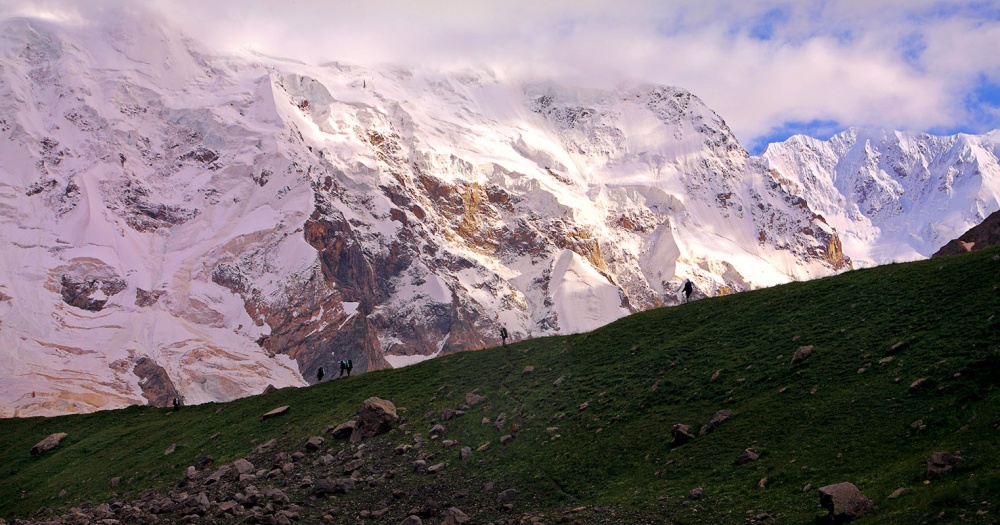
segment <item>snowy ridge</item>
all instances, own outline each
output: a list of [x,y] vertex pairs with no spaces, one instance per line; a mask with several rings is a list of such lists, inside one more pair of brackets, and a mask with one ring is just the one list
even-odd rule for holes
[[[0,416],[52,415],[145,403],[164,404],[177,395],[189,403],[232,398],[311,381],[317,369],[351,357],[358,372],[415,363],[432,356],[499,344],[499,327],[504,324],[515,339],[590,330],[638,310],[677,303],[683,281],[693,280],[699,298],[831,274],[849,267],[854,256],[871,257],[872,223],[886,229],[889,202],[869,190],[852,216],[837,211],[847,198],[835,169],[842,154],[820,142],[780,156],[778,147],[755,159],[743,151],[722,119],[684,89],[626,84],[614,90],[583,89],[498,77],[490,71],[443,72],[330,64],[316,66],[262,56],[213,56],[165,28],[125,17],[114,27],[76,27],[29,19],[0,20],[0,243]],[[985,181],[996,171],[952,172],[954,189],[936,202],[959,210],[935,223],[941,232],[967,219],[973,178]],[[815,155],[822,168],[799,161]],[[854,244],[840,244],[845,230]]]
[[823,141],[803,136],[792,137],[784,143],[770,144],[761,157],[790,193],[805,196],[813,209],[822,214],[840,234],[846,252],[855,262],[870,265],[928,257],[943,245],[983,221],[986,216],[1000,208],[1000,132],[996,131],[982,136],[963,135],[943,136],[851,129]]

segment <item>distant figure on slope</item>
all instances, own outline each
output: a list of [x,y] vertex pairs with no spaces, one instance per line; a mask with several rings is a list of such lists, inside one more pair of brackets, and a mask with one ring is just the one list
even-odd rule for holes
[[694,290],[693,284],[690,280],[686,280],[684,285],[683,290],[685,297],[685,302],[688,302]]
[[317,372],[317,382],[321,382],[325,374],[324,368],[320,366]]
[[173,408],[174,411],[178,411],[181,405],[180,404],[179,399],[175,397],[172,402]]
[[507,345],[507,340],[509,336],[508,332],[504,326],[501,326],[500,333],[502,340],[503,346],[506,347]]
[[353,367],[353,363],[350,359],[340,360],[340,373],[337,377],[342,377],[346,371],[347,376],[350,377],[350,374]]

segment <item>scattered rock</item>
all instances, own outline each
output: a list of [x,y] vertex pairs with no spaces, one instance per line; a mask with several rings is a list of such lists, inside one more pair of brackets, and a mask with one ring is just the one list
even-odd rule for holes
[[769,478],[767,477],[763,477],[765,478],[760,479],[756,487],[760,490],[764,490],[769,482]]
[[503,504],[512,502],[518,495],[518,491],[514,489],[508,489],[498,494],[497,499],[498,503]]
[[231,469],[227,466],[221,467],[206,479],[204,483],[206,486],[214,484],[220,481],[224,477],[228,475]]
[[269,452],[274,449],[277,445],[277,439],[272,439],[258,446],[254,450],[255,454],[263,454]]
[[689,426],[684,424],[679,423],[672,426],[672,440],[670,444],[673,446],[679,446],[691,441],[695,437],[691,432]]
[[825,519],[828,523],[844,523],[861,518],[874,509],[874,505],[872,501],[861,493],[856,486],[848,482],[843,482],[819,488],[821,506],[830,512]]
[[472,451],[471,447],[466,446],[461,449],[459,453],[459,458],[460,460],[464,460],[472,456]]
[[370,397],[364,401],[357,419],[357,424],[350,438],[351,442],[357,442],[363,439],[386,433],[398,424],[399,420],[395,407],[392,402],[375,397]]
[[479,404],[485,401],[485,397],[479,395],[473,392],[468,392],[465,397],[465,404],[471,407]]
[[939,452],[934,454],[926,460],[927,479],[937,479],[942,477],[954,469],[955,465],[962,459],[959,455],[955,455],[945,452]]
[[698,500],[699,498],[700,500],[703,495],[703,488],[701,487],[696,487],[689,492],[689,498],[693,500]]
[[440,525],[460,525],[469,521],[469,517],[461,510],[455,507],[451,507],[444,512],[445,516]]
[[321,478],[313,482],[312,489],[313,496],[322,497],[331,494],[347,494],[356,489],[356,483],[354,479],[350,478],[341,478],[334,480],[327,478]]
[[30,450],[31,455],[41,455],[55,448],[68,434],[60,432],[61,433],[53,433],[35,445]]
[[721,372],[721,370],[717,370],[711,375],[710,380],[711,381],[715,381],[719,376]]
[[360,459],[355,459],[344,464],[343,470],[344,474],[350,474],[355,471],[359,470],[364,464],[364,460],[359,458]]
[[345,439],[350,438],[358,423],[354,420],[350,420],[333,428],[330,432],[335,439]]
[[897,342],[891,345],[886,351],[886,355],[891,356],[898,354],[899,352],[903,350],[907,347],[907,343],[900,341],[902,342]]
[[284,406],[278,407],[264,414],[260,417],[260,421],[262,422],[268,419],[282,415],[288,412],[291,406]]
[[589,401],[586,401],[578,406],[578,410],[580,411],[584,410],[589,407]]
[[760,454],[749,448],[744,450],[740,457],[735,461],[735,465],[741,465],[752,462],[756,461],[760,458]]
[[458,417],[460,411],[456,411],[449,408],[445,408],[441,410],[440,421],[448,421]]
[[511,434],[507,434],[500,437],[500,443],[505,445],[509,443],[513,440],[513,436]]
[[234,461],[232,465],[240,475],[253,473],[255,469],[254,465],[245,459],[241,458]]
[[533,373],[535,369],[533,365],[526,365],[522,373],[522,375],[529,375]]
[[651,393],[655,392],[658,388],[660,384],[660,380],[659,379],[654,382],[654,384],[649,387],[648,391]]
[[553,386],[559,387],[565,380],[567,378],[564,376],[560,376],[560,377],[556,379],[553,383]]
[[304,445],[305,450],[309,452],[315,452],[321,449],[324,442],[324,438],[317,436],[313,436],[308,439]]
[[436,439],[442,437],[446,432],[445,426],[438,424],[432,427],[428,433],[428,436],[432,439]]
[[268,384],[266,388],[263,390],[262,395],[267,395],[272,393],[276,391],[278,389],[271,384]]
[[120,476],[116,476],[116,477],[111,478],[109,482],[109,486],[113,487],[117,487],[119,486],[121,482],[121,478]]
[[177,444],[172,444],[165,450],[164,455],[169,455],[175,452],[177,447]]
[[797,349],[793,355],[791,362],[794,364],[800,363],[804,361],[810,357],[814,349],[814,345],[808,345],[806,346],[802,346]]
[[910,490],[904,487],[899,487],[888,496],[888,499],[896,499],[904,495]]
[[447,463],[443,462],[427,467],[427,472],[430,473],[436,473],[445,469],[447,465]]
[[422,521],[421,518],[415,515],[411,515],[401,521],[398,525],[422,525]]
[[699,435],[703,436],[709,434],[716,428],[731,419],[734,414],[733,410],[724,409],[716,412],[711,419],[709,423],[700,428]]
[[914,390],[918,388],[923,385],[926,381],[926,378],[919,378],[911,383],[909,387],[909,390]]

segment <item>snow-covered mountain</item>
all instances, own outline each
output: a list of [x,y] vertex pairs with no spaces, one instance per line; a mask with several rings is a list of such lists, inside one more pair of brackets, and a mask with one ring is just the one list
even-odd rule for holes
[[[24,18],[0,21],[0,399],[0,416],[51,415],[183,398],[189,403],[236,398],[274,386],[303,385],[342,358],[352,358],[358,371],[413,363],[428,356],[498,344],[501,324],[517,339],[590,330],[638,310],[675,303],[684,280],[693,280],[699,296],[717,295],[830,274],[851,267],[850,257],[878,261],[914,255],[879,245],[897,225],[881,189],[910,172],[888,174],[878,162],[869,174],[877,183],[868,190],[862,174],[837,171],[861,157],[850,149],[799,138],[769,149],[762,159],[748,156],[720,117],[683,89],[636,84],[600,91],[501,77],[488,71],[441,72],[383,66],[313,65],[263,56],[213,55],[156,23],[124,17],[111,26],[77,26]],[[935,232],[965,231],[968,209],[998,207],[966,179],[996,188],[996,162],[957,151],[953,157],[931,156],[928,144],[962,141],[994,145],[989,137],[915,137],[912,146],[930,166],[956,159],[948,192],[928,192],[956,215],[939,217]]]
[[1000,208],[1000,130],[981,136],[966,135],[938,136],[897,132],[850,129],[824,141],[802,136],[793,137],[782,143],[770,144],[761,157],[788,193],[801,196],[838,231],[846,254],[857,264],[870,265],[929,257],[942,246],[984,220],[989,215]]

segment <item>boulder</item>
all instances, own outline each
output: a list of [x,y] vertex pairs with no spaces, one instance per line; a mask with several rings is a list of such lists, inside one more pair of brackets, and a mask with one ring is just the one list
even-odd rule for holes
[[514,489],[508,489],[498,494],[497,499],[498,503],[502,504],[511,502],[518,496],[518,491]]
[[355,459],[344,464],[343,471],[345,474],[349,474],[355,471],[360,469],[364,464],[364,460],[359,458],[360,459]]
[[313,436],[308,439],[304,445],[305,450],[309,452],[315,452],[321,449],[324,441],[324,438],[317,436]]
[[355,442],[388,432],[398,424],[399,420],[394,404],[390,401],[381,399],[377,397],[370,397],[363,402],[362,408],[356,420],[357,424],[351,436],[351,441]]
[[460,525],[469,521],[469,517],[461,510],[455,507],[451,507],[444,512],[444,518],[440,525]]
[[465,446],[467,447],[464,447],[460,450],[459,455],[460,460],[464,460],[472,456],[472,451],[471,447]]
[[695,436],[691,433],[689,425],[679,423],[672,426],[672,440],[670,444],[673,446],[679,446],[691,441]]
[[465,404],[471,407],[479,404],[486,400],[485,397],[479,395],[473,392],[468,392],[465,397]]
[[277,446],[277,439],[272,439],[256,447],[253,451],[257,454],[263,454],[270,451]]
[[445,408],[441,410],[440,419],[442,421],[448,421],[457,417],[456,411],[449,408]]
[[709,434],[716,428],[731,419],[734,414],[733,410],[723,409],[716,412],[711,419],[709,423],[700,428],[699,435],[703,436]]
[[284,406],[278,407],[264,414],[260,418],[260,422],[266,421],[268,419],[282,415],[288,412],[291,406]]
[[843,482],[819,488],[821,506],[828,510],[829,514],[825,518],[825,522],[837,524],[849,522],[863,517],[874,509],[874,503],[860,492],[856,486],[848,482]]
[[276,391],[278,389],[271,384],[268,384],[266,388],[262,391],[262,395],[267,395],[272,393]]
[[241,458],[234,461],[232,465],[240,475],[253,473],[255,469],[254,465],[245,459]]
[[926,470],[928,479],[937,479],[942,477],[954,469],[955,465],[961,460],[960,456],[951,454],[946,452],[939,452],[934,454],[926,460]]
[[347,439],[351,437],[357,425],[356,420],[350,420],[333,428],[330,432],[335,439]]
[[55,448],[68,434],[60,432],[61,433],[53,433],[35,445],[30,450],[31,455],[40,455]]
[[429,437],[432,439],[440,438],[447,432],[444,426],[437,424],[432,427],[428,433]]
[[422,525],[422,521],[421,518],[415,515],[411,515],[400,521],[398,525]]
[[689,498],[693,500],[697,500],[702,498],[704,492],[702,487],[696,487],[689,492]]
[[795,364],[800,363],[804,361],[810,357],[814,349],[814,346],[810,345],[800,347],[794,352],[791,363]]

